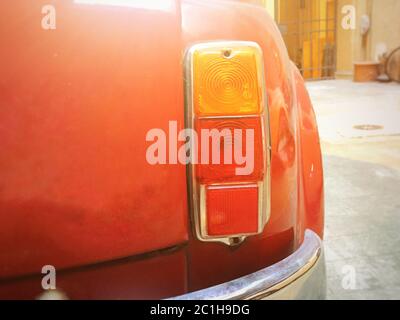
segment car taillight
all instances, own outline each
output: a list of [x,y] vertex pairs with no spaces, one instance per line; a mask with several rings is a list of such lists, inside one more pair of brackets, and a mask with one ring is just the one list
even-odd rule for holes
[[186,59],[186,93],[188,126],[196,131],[199,141],[197,163],[191,164],[190,177],[192,200],[192,207],[197,237],[203,241],[219,241],[229,244],[238,243],[248,236],[258,234],[262,232],[269,217],[270,207],[269,199],[270,189],[270,150],[269,125],[265,95],[265,86],[263,60],[261,48],[254,42],[212,42],[195,45],[189,49]]

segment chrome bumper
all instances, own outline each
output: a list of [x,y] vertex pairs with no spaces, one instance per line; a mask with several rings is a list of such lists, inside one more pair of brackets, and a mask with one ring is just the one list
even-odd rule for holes
[[305,234],[304,243],[297,251],[287,258],[271,266],[257,272],[229,282],[185,295],[173,298],[173,300],[248,300],[252,299],[257,300],[287,300],[324,299],[326,295],[325,261],[323,253],[323,246],[320,237],[312,231],[307,230]]

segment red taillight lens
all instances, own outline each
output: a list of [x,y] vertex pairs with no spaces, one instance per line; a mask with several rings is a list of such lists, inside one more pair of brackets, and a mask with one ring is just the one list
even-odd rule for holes
[[[263,149],[262,128],[263,128],[262,117],[247,117],[235,119],[200,119],[195,121],[195,128],[199,135],[199,153],[198,155],[199,163],[196,167],[196,178],[201,184],[214,183],[221,183],[257,181],[262,181],[265,170]],[[242,168],[247,165],[249,168],[249,174],[238,175],[236,168]]]
[[248,185],[250,186],[208,187],[206,190],[207,227],[209,236],[226,236],[242,234],[253,234],[257,233],[259,228],[258,201],[258,185]]

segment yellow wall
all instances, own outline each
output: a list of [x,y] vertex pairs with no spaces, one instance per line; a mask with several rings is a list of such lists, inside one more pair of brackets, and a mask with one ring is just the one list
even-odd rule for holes
[[297,8],[299,8],[299,0],[277,0],[277,4],[278,8],[277,13],[275,19],[280,25],[285,26],[285,32],[284,30],[283,35],[290,57],[295,61],[298,54],[299,46],[297,36],[293,35],[299,32],[299,28],[297,22],[299,18],[299,13]]
[[267,10],[272,17],[275,17],[275,0],[265,0],[265,3]]
[[[351,78],[353,73],[353,63],[356,61],[376,61],[377,57],[376,53],[382,44],[387,47],[389,51],[400,46],[400,0],[338,0],[337,19],[337,78]],[[357,16],[356,30],[344,30],[341,25],[342,17],[341,8],[346,4],[355,5]],[[369,15],[371,22],[371,26],[370,30],[366,36],[361,36],[360,25],[361,16],[365,14]]]
[[[361,18],[365,14],[371,17],[372,7],[372,0],[338,0],[337,17],[337,67],[336,78],[352,78],[354,62],[370,60],[370,42],[369,35],[361,36],[360,24]],[[346,5],[353,5],[356,9],[356,30],[347,30],[342,28],[342,22],[344,15],[341,8]]]
[[372,6],[372,25],[370,37],[370,50],[371,59],[375,59],[377,50],[381,43],[383,44],[391,51],[400,46],[400,0],[374,0]]
[[356,0],[338,0],[337,17],[337,27],[336,25],[337,33],[337,66],[336,77],[343,78],[351,77],[352,72],[353,56],[353,43],[354,31],[348,30],[343,29],[341,25],[343,17],[341,9],[346,5],[355,5]]
[[263,2],[263,6],[264,5],[271,16],[271,17],[275,18],[275,4],[276,0],[260,0]]

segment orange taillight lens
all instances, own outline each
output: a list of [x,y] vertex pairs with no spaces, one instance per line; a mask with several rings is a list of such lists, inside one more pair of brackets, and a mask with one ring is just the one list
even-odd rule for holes
[[195,114],[201,116],[218,116],[241,115],[258,114],[262,112],[262,89],[257,66],[258,55],[254,48],[246,47],[234,49],[228,46],[226,48],[197,50],[193,56],[193,100]]

